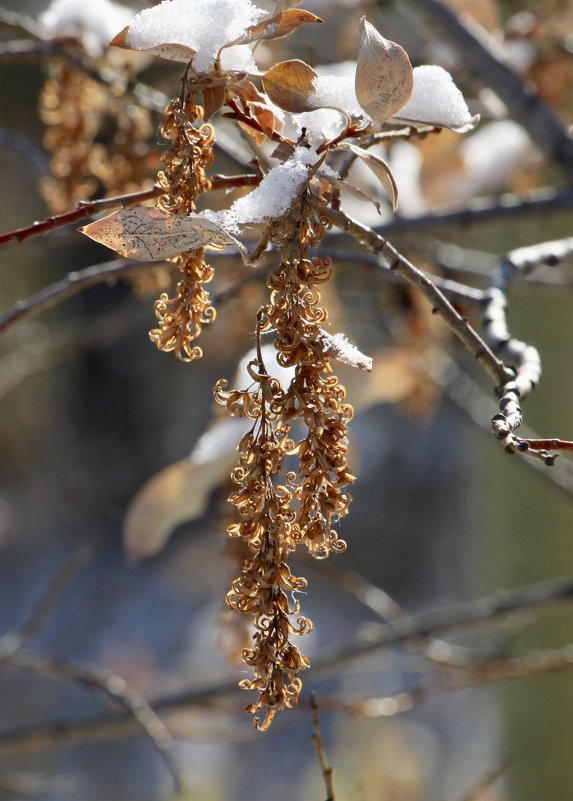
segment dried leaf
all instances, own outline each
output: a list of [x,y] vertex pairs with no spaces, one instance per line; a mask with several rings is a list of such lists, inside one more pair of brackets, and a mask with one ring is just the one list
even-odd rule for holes
[[113,38],[109,46],[114,46],[125,49],[136,50],[154,54],[165,59],[186,63],[188,63],[198,52],[184,45],[173,43],[163,43],[147,48],[135,48],[126,41],[129,31],[129,25]]
[[236,461],[236,452],[234,446],[228,452],[209,462],[198,465],[189,459],[174,463],[151,478],[137,494],[130,504],[123,526],[123,543],[129,558],[134,561],[151,556],[161,551],[174,529],[182,523],[196,519],[206,510],[210,493],[225,480]]
[[221,108],[225,101],[225,88],[222,84],[218,86],[207,86],[202,90],[203,97],[204,121],[206,122]]
[[239,81],[233,82],[230,86],[231,90],[245,101],[254,101],[263,104],[265,103],[266,99],[265,95],[260,92],[252,81],[248,79],[244,79]]
[[339,149],[345,149],[349,150],[363,160],[381,182],[387,191],[391,198],[393,212],[396,212],[398,204],[398,188],[392,172],[388,164],[380,157],[369,151],[349,143],[339,144]]
[[361,23],[359,52],[355,80],[356,95],[361,106],[368,115],[378,123],[384,123],[404,106],[412,95],[413,87],[413,71],[407,54],[399,45],[386,39],[363,17]]
[[221,49],[236,45],[243,45],[263,40],[282,38],[289,35],[299,27],[304,24],[322,22],[320,18],[308,11],[291,8],[280,12],[258,23],[247,28],[244,34],[231,42],[225,43]]
[[271,138],[275,129],[275,116],[273,112],[264,105],[257,103],[250,103],[250,109],[251,113],[257,121],[267,136]]
[[157,208],[141,208],[137,207],[118,211],[79,229],[82,233],[128,258],[153,261],[166,259],[178,254],[205,246],[217,249],[221,249],[231,244],[238,248],[245,261],[247,257],[246,250],[239,241],[214,222],[198,214],[186,216],[178,216]]
[[317,176],[327,181],[333,186],[347,192],[357,199],[371,202],[375,207],[379,214],[381,214],[381,208],[380,203],[376,201],[365,192],[359,188],[341,179],[333,172],[331,168],[327,167],[326,169],[320,169],[316,171]]
[[314,110],[320,107],[311,101],[314,90],[313,81],[318,77],[316,72],[307,64],[300,60],[291,60],[280,62],[269,69],[263,76],[262,80],[264,89],[269,98],[274,104],[287,111],[294,113],[301,113]]

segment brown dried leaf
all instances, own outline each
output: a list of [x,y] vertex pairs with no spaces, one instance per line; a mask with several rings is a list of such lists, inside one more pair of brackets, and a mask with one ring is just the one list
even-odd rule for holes
[[314,110],[321,106],[313,103],[310,99],[314,92],[314,80],[318,77],[316,72],[307,64],[300,60],[288,60],[277,64],[270,68],[263,76],[262,80],[264,89],[270,100],[276,105],[289,112],[298,113]]
[[380,157],[369,151],[349,143],[343,143],[337,147],[349,150],[363,160],[381,182],[390,196],[392,203],[392,211],[396,212],[398,204],[398,188],[392,172],[388,164]]
[[113,38],[109,46],[114,46],[125,49],[136,50],[151,53],[168,60],[170,60],[187,63],[196,55],[197,51],[184,45],[173,43],[165,43],[147,48],[134,48],[126,41],[129,34],[129,25]]
[[246,250],[240,242],[215,223],[197,214],[186,216],[178,216],[157,208],[141,208],[137,207],[117,211],[78,230],[94,240],[114,250],[124,257],[150,261],[164,260],[178,254],[205,246],[220,250],[230,244],[238,248],[243,258],[247,258]]
[[386,39],[363,17],[361,23],[359,52],[355,80],[356,95],[361,106],[372,119],[379,123],[384,123],[404,106],[411,96],[413,89],[413,71],[407,54],[399,45]]
[[206,122],[221,108],[225,101],[225,87],[222,85],[218,86],[206,86],[203,90],[204,121]]
[[282,38],[291,34],[299,27],[304,24],[322,22],[318,16],[308,11],[291,8],[277,13],[271,17],[265,19],[258,23],[247,28],[244,34],[231,42],[225,43],[221,50],[231,46],[249,44],[253,42],[264,40]]
[[271,138],[275,130],[275,116],[273,112],[264,105],[257,103],[250,103],[250,109],[251,113],[257,121],[266,135]]

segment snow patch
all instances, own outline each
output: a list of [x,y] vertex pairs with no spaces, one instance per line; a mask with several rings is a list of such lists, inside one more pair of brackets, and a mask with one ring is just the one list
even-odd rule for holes
[[[255,6],[248,0],[164,0],[160,4],[139,13],[130,24],[125,43],[134,49],[142,50],[167,44],[177,44],[197,51],[192,63],[195,70],[201,74],[212,69],[219,49],[224,45],[240,37],[247,28],[265,16],[266,12]],[[250,48],[246,46],[234,46],[223,52],[221,63],[225,69],[252,71],[255,65]]]
[[299,146],[293,155],[285,162],[273,168],[263,179],[257,188],[245,196],[238,199],[229,209],[218,212],[206,211],[202,213],[206,218],[220,226],[230,233],[239,233],[241,225],[260,223],[266,220],[278,218],[287,212],[309,177],[309,167],[315,164],[320,158],[315,151]]
[[42,36],[46,39],[69,36],[80,40],[89,56],[96,58],[102,54],[115,34],[127,24],[133,13],[132,9],[113,2],[109,0],[53,0],[49,7],[41,14],[38,20]]
[[413,69],[414,82],[413,93],[407,104],[393,118],[438,125],[462,132],[471,128],[476,124],[478,118],[472,117],[461,92],[455,84],[450,74],[441,67],[433,65],[424,65]]

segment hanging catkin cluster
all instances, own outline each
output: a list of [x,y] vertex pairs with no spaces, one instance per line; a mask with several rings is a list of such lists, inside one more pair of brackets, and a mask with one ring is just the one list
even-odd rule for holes
[[[169,143],[169,147],[162,157],[164,168],[158,175],[158,183],[164,192],[159,199],[159,207],[176,215],[188,215],[195,211],[195,201],[200,194],[211,189],[205,172],[213,163],[214,127],[205,123],[195,126],[203,117],[203,109],[196,102],[183,81],[183,91],[167,107],[161,133]],[[181,272],[181,278],[176,287],[175,296],[171,298],[163,292],[155,305],[155,313],[160,326],[150,331],[150,337],[160,350],[168,352],[173,351],[181,361],[190,362],[203,356],[201,348],[191,345],[201,332],[202,326],[215,320],[215,310],[204,287],[213,277],[213,270],[205,261],[204,247],[177,255],[173,260]]]
[[[330,261],[308,256],[308,249],[319,244],[325,232],[326,222],[320,215],[318,201],[306,191],[304,201],[286,221],[274,222],[272,239],[281,252],[281,262],[270,278],[271,300],[259,313],[257,358],[248,365],[255,388],[243,391],[227,391],[225,380],[215,386],[215,399],[226,405],[229,415],[250,417],[255,423],[239,444],[240,461],[232,476],[238,486],[228,500],[236,507],[240,521],[229,526],[229,535],[243,538],[252,556],[244,561],[242,575],[234,581],[226,599],[230,607],[251,616],[255,627],[254,647],[243,652],[243,661],[255,670],[255,679],[242,681],[241,687],[259,692],[257,701],[246,708],[252,714],[265,709],[264,720],[254,719],[256,728],[267,729],[277,712],[296,705],[303,684],[297,673],[309,666],[308,660],[290,641],[290,634],[303,635],[312,629],[311,621],[300,615],[300,605],[294,594],[306,589],[306,580],[293,576],[288,565],[289,554],[303,544],[315,558],[324,558],[347,547],[331,525],[347,512],[350,496],[342,490],[353,480],[346,461],[346,425],[353,413],[325,354],[321,325],[328,315],[320,305],[319,285],[331,278]],[[279,364],[296,369],[293,380],[286,389],[268,373],[261,354],[260,334],[271,329],[276,332],[275,345]],[[298,444],[290,438],[292,426],[297,420],[307,431]],[[298,455],[298,469],[287,470],[287,458]]]
[[51,175],[42,181],[41,190],[51,210],[55,213],[61,213],[76,205],[79,200],[91,197],[96,191],[98,183],[92,171],[90,163],[93,146],[98,131],[104,91],[97,82],[60,59],[53,59],[49,65],[49,73],[41,95],[40,104],[40,116],[47,128],[44,138],[44,145],[51,154]]
[[[57,58],[50,61],[46,80],[40,100],[40,116],[46,127],[44,145],[51,154],[50,169],[51,175],[42,181],[41,190],[51,210],[56,213],[67,211],[81,201],[99,194],[114,195],[140,190],[149,180],[147,157],[149,150],[147,142],[152,130],[149,110],[133,103],[132,97],[125,93],[128,76],[118,73],[113,83],[100,82],[62,59]],[[103,60],[99,67],[106,66]]]

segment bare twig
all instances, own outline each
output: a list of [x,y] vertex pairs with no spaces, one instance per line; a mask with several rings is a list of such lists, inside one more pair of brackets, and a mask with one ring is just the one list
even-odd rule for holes
[[441,227],[456,225],[467,226],[489,222],[502,223],[513,220],[520,220],[525,217],[552,214],[573,209],[573,189],[560,190],[550,187],[533,190],[526,197],[514,194],[507,194],[494,198],[485,198],[475,199],[462,208],[428,213],[415,217],[395,217],[373,230],[384,236],[427,230],[433,233]]
[[0,7],[0,26],[16,29],[18,31],[34,37],[35,38],[40,38],[40,30],[38,25],[33,18],[25,14]]
[[326,790],[326,801],[335,801],[334,787],[333,782],[333,769],[328,763],[322,740],[318,702],[315,694],[313,691],[310,696],[310,707],[311,711],[313,732],[311,738],[316,751]]
[[166,727],[142,695],[129,686],[123,679],[107,670],[84,664],[72,664],[65,661],[28,652],[20,651],[3,658],[2,666],[15,668],[70,681],[83,686],[87,689],[100,691],[113,701],[121,705],[137,722],[149,737],[163,758],[177,786],[181,786],[179,773],[174,763],[171,752],[173,741]]
[[336,226],[344,230],[367,246],[375,253],[380,254],[386,259],[390,269],[394,271],[410,284],[417,288],[432,305],[433,311],[440,314],[450,329],[482,365],[496,384],[504,385],[514,376],[495,355],[485,342],[470,325],[467,319],[461,316],[428,276],[416,267],[403,256],[385,239],[372,230],[337,210],[327,210],[326,214]]
[[531,85],[527,84],[505,63],[494,49],[494,44],[484,29],[459,15],[440,0],[405,0],[407,4],[431,24],[459,54],[464,66],[482,83],[491,87],[505,104],[511,116],[524,127],[538,147],[550,161],[559,164],[569,177],[573,179],[573,141],[556,115],[535,92]]
[[506,758],[495,768],[487,773],[476,785],[469,793],[465,795],[462,801],[478,801],[507,770],[511,765],[513,760],[510,758]]
[[[432,371],[432,377],[465,415],[483,431],[491,434],[490,416],[491,412],[491,399],[472,378],[468,375],[450,358],[442,353],[438,369]],[[544,469],[544,464],[540,461],[524,458],[525,464],[537,470],[544,479],[566,493],[570,498],[573,494],[573,468],[568,461],[557,461],[551,470]],[[537,437],[536,433],[524,425],[521,428],[523,437],[536,441]],[[516,454],[523,457],[524,453],[517,447]]]
[[[324,672],[384,648],[403,644],[438,633],[464,630],[479,624],[490,624],[516,612],[537,610],[573,600],[573,579],[536,584],[510,591],[503,591],[479,600],[436,610],[381,628],[375,639],[367,644],[358,643],[315,661],[311,669],[313,674]],[[52,749],[73,743],[136,736],[138,729],[132,718],[128,716],[111,716],[80,722],[61,721],[43,726],[36,726],[0,735],[0,757],[11,755]],[[150,703],[154,711],[163,714],[190,707],[212,704],[220,699],[241,694],[233,680],[208,687],[170,694]],[[495,664],[495,671],[489,662],[490,681],[566,669],[573,667],[573,646],[567,651],[545,652],[545,659],[535,658],[535,671],[530,657],[527,666],[516,662],[516,657]],[[371,708],[378,714],[396,714],[430,698],[448,691],[474,685],[468,682],[468,673],[455,670],[445,690],[443,681],[425,685],[410,692],[392,697],[384,703]],[[322,707],[329,706],[323,700]]]
[[[143,190],[129,194],[92,201],[81,201],[77,208],[61,214],[52,216],[28,226],[5,233],[0,235],[0,246],[13,242],[21,243],[26,240],[78,222],[106,210],[121,208],[148,201],[160,196],[165,191],[155,184],[151,189]],[[261,177],[254,174],[232,176],[215,175],[210,177],[211,191],[258,185]]]

